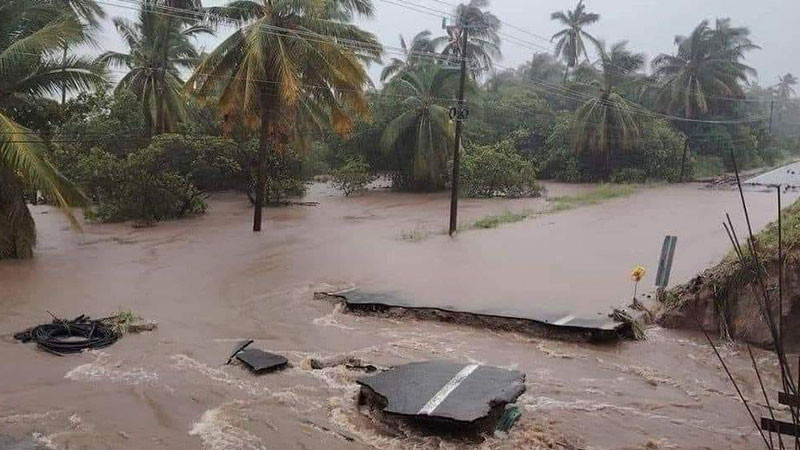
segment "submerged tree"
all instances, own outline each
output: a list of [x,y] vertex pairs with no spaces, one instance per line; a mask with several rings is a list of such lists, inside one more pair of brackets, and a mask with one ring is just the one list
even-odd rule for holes
[[36,241],[35,225],[26,204],[23,193],[27,185],[40,191],[66,211],[69,218],[77,225],[75,219],[69,211],[69,207],[83,203],[85,197],[59,173],[47,159],[45,146],[38,136],[15,121],[7,112],[13,107],[44,95],[57,95],[64,86],[71,90],[84,90],[105,84],[105,78],[90,61],[73,56],[62,60],[58,58],[64,47],[82,42],[85,38],[84,28],[73,15],[66,14],[50,2],[37,0],[8,0],[0,3],[0,258],[29,258]]
[[566,66],[564,73],[564,82],[566,83],[570,68],[576,67],[581,56],[588,60],[588,54],[584,40],[587,39],[597,47],[600,47],[598,40],[590,34],[584,30],[584,27],[596,23],[600,18],[599,14],[587,12],[583,0],[580,0],[574,10],[558,11],[551,14],[551,20],[555,20],[566,27],[553,35],[550,41],[557,40],[555,48],[555,56],[564,59]]
[[384,82],[399,74],[406,70],[411,70],[420,64],[424,63],[428,60],[425,54],[435,51],[430,31],[426,30],[416,33],[408,45],[401,34],[400,41],[404,55],[403,59],[393,57],[383,69],[381,73],[381,81]]
[[600,65],[597,79],[590,84],[595,94],[576,111],[575,128],[575,144],[578,152],[589,151],[601,161],[603,166],[602,177],[608,177],[611,172],[611,162],[614,152],[631,150],[639,136],[639,126],[634,106],[624,98],[620,91],[632,80],[634,74],[644,65],[644,54],[634,53],[626,49],[627,41],[621,41],[606,49],[600,44]]
[[346,133],[353,125],[352,114],[367,115],[368,107],[365,92],[369,79],[364,66],[365,62],[379,59],[381,48],[375,36],[350,23],[355,15],[371,16],[373,12],[372,0],[284,0],[238,0],[219,8],[208,8],[213,17],[224,17],[243,25],[224,41],[205,58],[189,81],[190,89],[202,97],[216,99],[218,109],[228,126],[245,123],[260,132],[255,185],[254,231],[260,231],[266,179],[267,152],[285,152],[292,143],[296,143],[311,129],[327,126],[340,133]]
[[459,72],[429,63],[413,71],[408,71],[395,78],[395,92],[404,96],[402,112],[387,125],[381,137],[381,145],[385,152],[393,152],[397,155],[401,179],[397,181],[401,187],[414,190],[432,190],[443,186],[454,133],[454,128],[449,116],[448,108],[438,99],[454,91],[454,82]]
[[128,68],[129,72],[121,79],[116,89],[132,91],[137,97],[142,108],[149,134],[152,134],[154,124],[156,135],[174,130],[177,124],[186,119],[186,100],[183,93],[183,82],[179,71],[192,68],[199,60],[199,55],[191,39],[202,34],[211,34],[212,30],[208,26],[197,24],[195,19],[189,15],[184,18],[164,15],[158,8],[160,4],[155,0],[143,0],[136,21],[132,22],[122,18],[115,18],[114,24],[118,32],[124,39],[129,49],[127,53],[107,51],[98,58],[99,63],[111,66]]
[[469,4],[459,4],[454,10],[454,24],[447,27],[447,35],[436,38],[433,42],[436,48],[441,48],[441,54],[458,58],[462,58],[462,41],[463,33],[467,31],[467,48],[465,57],[469,59],[468,64],[473,77],[478,77],[493,67],[494,60],[501,57],[499,31],[501,27],[501,22],[495,15],[488,11],[483,10],[489,6],[489,0],[470,0]]

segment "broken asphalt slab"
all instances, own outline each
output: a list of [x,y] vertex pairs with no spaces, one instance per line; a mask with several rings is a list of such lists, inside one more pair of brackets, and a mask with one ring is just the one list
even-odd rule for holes
[[508,307],[504,307],[502,301],[494,301],[481,310],[469,310],[456,305],[448,307],[430,307],[400,294],[392,292],[375,292],[356,287],[338,291],[317,293],[326,296],[341,299],[349,310],[373,312],[399,308],[425,318],[431,318],[449,322],[466,323],[473,323],[482,327],[492,327],[494,321],[495,328],[512,329],[522,332],[530,332],[566,338],[585,338],[591,340],[602,340],[613,339],[626,334],[629,324],[615,320],[610,314],[593,314],[587,315],[572,311],[550,310],[539,310],[535,313],[521,311]]
[[525,376],[522,372],[475,364],[464,364],[442,361],[426,361],[406,364],[377,375],[358,379],[357,383],[361,386],[360,402],[368,404],[387,415],[410,419],[423,426],[436,425],[439,432],[480,432],[493,430],[501,416],[506,405],[515,401],[525,390]]

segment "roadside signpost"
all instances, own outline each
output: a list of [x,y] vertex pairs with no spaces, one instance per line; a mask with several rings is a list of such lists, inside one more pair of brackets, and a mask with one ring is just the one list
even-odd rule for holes
[[655,284],[657,287],[657,293],[659,301],[660,301],[664,291],[668,285],[674,255],[678,237],[674,236],[666,235],[663,242]]

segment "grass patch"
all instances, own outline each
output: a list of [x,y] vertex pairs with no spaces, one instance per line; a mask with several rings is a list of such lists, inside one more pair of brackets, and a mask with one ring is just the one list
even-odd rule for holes
[[573,209],[578,207],[595,205],[607,200],[629,196],[636,192],[636,187],[628,184],[601,184],[596,188],[588,192],[582,193],[572,196],[562,196],[551,199],[547,212],[555,212]]
[[518,222],[526,219],[530,214],[529,212],[515,213],[507,210],[505,213],[498,215],[491,215],[483,217],[473,222],[470,228],[487,229],[495,228],[503,224]]
[[111,327],[116,333],[121,335],[127,333],[130,325],[138,321],[142,318],[137,314],[130,310],[120,310],[117,314],[109,318],[108,322]]
[[402,239],[406,241],[414,242],[418,242],[426,239],[429,237],[429,233],[427,231],[414,229],[416,230],[403,231],[402,235]]

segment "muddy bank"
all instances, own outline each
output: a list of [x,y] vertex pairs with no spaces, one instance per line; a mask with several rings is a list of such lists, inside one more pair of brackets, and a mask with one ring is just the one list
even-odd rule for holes
[[[715,224],[700,220],[736,206],[736,193],[700,190],[693,185],[656,187],[622,199],[532,219],[491,230],[468,231],[451,240],[441,233],[447,226],[447,194],[408,195],[377,191],[346,199],[318,184],[306,199],[320,205],[267,209],[263,234],[249,232],[251,211],[246,199],[228,194],[212,198],[208,215],[140,230],[123,224],[86,226],[84,234],[74,234],[62,216],[43,206],[32,208],[41,233],[37,259],[0,263],[0,434],[59,448],[169,449],[436,448],[555,448],[571,445],[598,448],[641,448],[648,445],[664,448],[756,448],[759,438],[710,350],[691,332],[649,328],[647,342],[591,345],[402,317],[349,315],[330,303],[314,301],[313,294],[354,285],[403,290],[420,299],[478,307],[500,300],[529,311],[542,307],[602,312],[630,296],[629,270],[634,263],[646,264],[652,277],[664,233],[680,236],[673,277],[678,282],[722,255],[727,247]],[[342,364],[319,364],[312,361],[360,361],[356,365],[382,367],[430,359],[491,365],[525,372],[526,393],[519,399],[523,419],[507,434],[490,435],[484,442],[465,444],[401,429],[388,429],[357,404],[359,368]],[[157,331],[129,336],[100,351],[58,358],[12,340],[10,334],[49,319],[48,310],[60,316],[104,316],[128,308],[159,323]],[[238,365],[224,366],[234,342],[253,338],[257,347],[286,356],[291,366],[283,372],[258,377]],[[460,216],[466,221],[509,210],[547,208],[546,198],[491,201],[464,201]],[[748,397],[759,393],[745,352],[733,345],[722,350]],[[753,214],[766,224],[773,196],[752,192]],[[767,352],[756,353],[770,390],[777,389],[775,362]],[[428,229],[432,236],[421,242],[403,241],[403,230]]]
[[[783,285],[779,287],[779,264],[777,244],[777,224],[773,222],[755,236],[757,260],[752,257],[747,244],[743,243],[745,265],[741,264],[738,258],[732,253],[715,266],[706,270],[686,283],[667,292],[656,321],[664,326],[678,328],[703,329],[731,339],[735,339],[765,347],[772,346],[772,338],[765,315],[769,313],[782,328],[783,339],[788,351],[797,352],[800,348],[800,260],[800,253],[797,249],[800,233],[797,229],[800,222],[800,204],[794,204],[783,211]],[[768,292],[765,300],[764,288]]]

